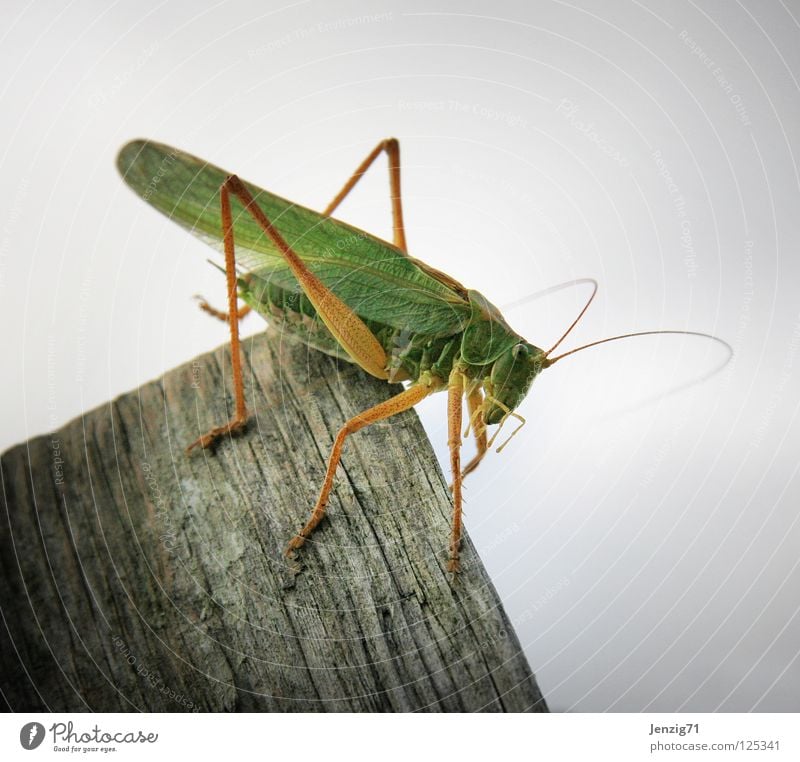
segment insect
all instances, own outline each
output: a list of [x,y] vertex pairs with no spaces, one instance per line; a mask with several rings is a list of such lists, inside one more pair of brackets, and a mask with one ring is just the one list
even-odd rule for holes
[[[117,158],[118,169],[129,186],[151,205],[204,241],[224,251],[228,310],[223,313],[202,302],[204,310],[230,324],[235,417],[198,438],[187,449],[205,448],[245,427],[248,416],[244,399],[238,324],[251,310],[318,350],[355,363],[373,376],[391,382],[411,382],[402,392],[346,421],[335,438],[319,497],[306,523],[289,542],[285,554],[291,558],[323,520],[346,438],[367,426],[403,412],[433,393],[446,390],[453,505],[448,570],[458,572],[462,527],[462,480],[476,469],[509,418],[519,422],[500,450],[526,422],[516,411],[538,373],[567,356],[599,344],[633,336],[676,333],[716,338],[694,331],[647,331],[602,339],[553,357],[553,353],[586,312],[597,291],[597,282],[583,309],[556,343],[545,352],[513,331],[500,313],[484,296],[411,256],[407,252],[400,183],[400,152],[398,140],[391,138],[377,144],[321,214],[263,190],[193,156],[156,142],[137,140],[124,145]],[[338,206],[382,152],[388,156],[393,232],[393,244],[331,217]],[[461,454],[464,398],[468,409],[467,435],[471,429],[478,452],[462,469]],[[486,428],[499,425],[490,439]]]

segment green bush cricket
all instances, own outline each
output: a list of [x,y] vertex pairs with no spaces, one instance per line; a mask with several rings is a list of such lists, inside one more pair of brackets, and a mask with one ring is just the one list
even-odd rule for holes
[[[233,419],[201,436],[187,448],[209,447],[221,437],[242,431],[247,421],[238,330],[239,320],[251,310],[316,349],[354,363],[372,375],[389,382],[410,381],[406,390],[345,422],[335,438],[319,497],[308,521],[289,542],[285,553],[291,557],[305,542],[323,518],[346,438],[364,427],[408,410],[430,394],[447,390],[448,438],[452,476],[453,513],[448,570],[458,572],[462,524],[462,479],[480,464],[506,420],[512,417],[520,421],[509,440],[525,422],[516,411],[539,372],[565,357],[592,346],[629,337],[668,333],[715,337],[692,331],[646,331],[602,339],[554,357],[550,356],[585,314],[598,288],[594,280],[591,296],[568,329],[547,352],[525,340],[510,328],[497,308],[476,290],[468,289],[449,276],[408,255],[401,201],[399,143],[393,138],[378,143],[323,212],[316,212],[271,194],[193,156],[155,142],[140,140],[130,142],[121,149],[116,163],[125,181],[147,202],[204,241],[224,251],[228,302],[227,313],[201,303],[207,312],[230,323],[235,410]],[[383,240],[330,216],[377,158],[385,152],[388,156],[394,243]],[[478,453],[465,467],[461,467],[462,409],[466,397],[468,412],[467,436],[472,430]],[[486,427],[497,424],[500,428],[488,439]]]

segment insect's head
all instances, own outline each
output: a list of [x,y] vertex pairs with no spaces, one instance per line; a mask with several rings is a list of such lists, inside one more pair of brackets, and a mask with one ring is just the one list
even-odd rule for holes
[[487,389],[487,408],[484,412],[485,422],[490,425],[499,423],[522,402],[535,378],[548,363],[544,351],[525,341],[520,341],[499,356],[492,366],[489,382],[485,385]]

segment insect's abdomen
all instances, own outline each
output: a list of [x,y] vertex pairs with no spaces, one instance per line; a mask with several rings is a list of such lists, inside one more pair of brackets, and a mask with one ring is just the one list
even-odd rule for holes
[[[239,279],[239,296],[276,329],[320,351],[342,360],[353,362],[345,350],[341,347],[320,318],[313,305],[303,291],[285,289],[260,279],[250,279],[246,276]],[[368,320],[363,320],[383,347],[389,359],[389,368],[395,371],[390,377],[390,381],[417,380],[423,371],[430,370],[445,379],[449,375],[456,352],[460,346],[461,334],[443,338],[430,339],[410,331]]]

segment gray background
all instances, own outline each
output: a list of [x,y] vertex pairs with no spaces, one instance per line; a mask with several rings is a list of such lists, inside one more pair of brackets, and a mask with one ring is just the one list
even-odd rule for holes
[[[800,6],[795,2],[385,2],[193,3],[143,1],[129,4],[3,3],[0,51],[0,301],[3,349],[2,448],[49,429],[226,340],[226,328],[201,316],[189,297],[199,291],[221,305],[224,281],[204,261],[210,251],[135,199],[116,176],[113,156],[124,141],[141,135],[177,145],[298,202],[321,208],[379,138],[400,137],[410,251],[505,306],[557,282],[590,275],[602,283],[596,304],[564,347],[632,329],[683,328],[713,332],[735,345],[736,357],[722,373],[682,391],[675,390],[717,366],[726,354],[710,342],[670,338],[624,341],[568,359],[542,376],[520,410],[529,423],[501,455],[492,455],[467,485],[467,525],[501,593],[551,707],[565,711],[798,710],[798,649],[798,353],[800,326],[798,291]],[[507,310],[510,323],[534,343],[550,346],[586,292],[576,289]],[[342,207],[341,216],[380,235],[390,234],[383,167]],[[444,464],[446,431],[442,396],[421,405],[421,416]],[[262,330],[254,317],[245,332]]]

